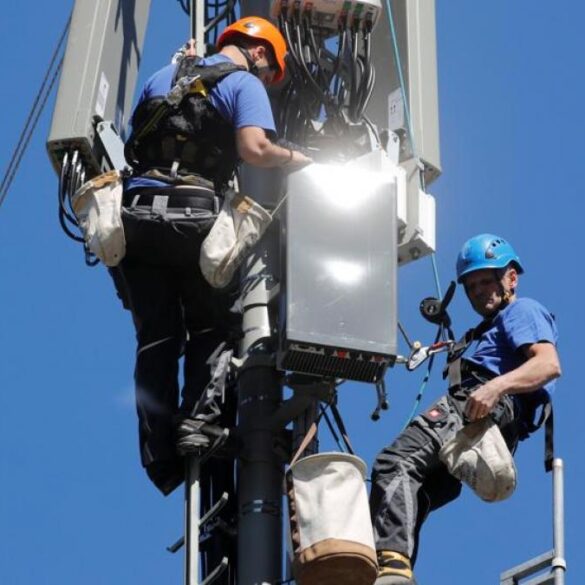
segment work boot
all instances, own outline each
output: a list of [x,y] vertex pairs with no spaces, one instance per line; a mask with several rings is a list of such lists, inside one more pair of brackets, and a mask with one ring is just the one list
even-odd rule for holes
[[379,569],[377,578],[374,585],[417,585],[413,575],[410,559],[398,552],[386,550],[377,551]]
[[188,418],[183,418],[179,423],[176,430],[177,440],[176,444],[177,450],[181,455],[196,453],[200,453],[209,447],[210,441],[209,436],[204,433],[203,429],[206,424],[204,421]]
[[176,431],[177,439],[176,445],[179,455],[195,454],[201,456],[209,457],[213,454],[218,455],[217,451],[223,448],[230,435],[230,430],[225,428],[193,418],[184,418],[179,423]]

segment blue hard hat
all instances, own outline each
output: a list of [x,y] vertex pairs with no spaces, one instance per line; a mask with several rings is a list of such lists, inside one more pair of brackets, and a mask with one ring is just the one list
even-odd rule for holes
[[462,248],[458,256],[456,265],[457,281],[461,284],[463,275],[482,269],[502,269],[513,263],[519,274],[523,273],[524,271],[519,258],[510,244],[504,239],[498,236],[491,234],[480,234],[468,240]]

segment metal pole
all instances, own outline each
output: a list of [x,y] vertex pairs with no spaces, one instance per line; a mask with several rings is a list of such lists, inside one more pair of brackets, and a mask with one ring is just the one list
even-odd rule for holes
[[200,508],[200,464],[199,457],[195,455],[186,456],[185,509],[185,585],[198,585],[199,571],[199,530]]
[[555,458],[553,462],[553,522],[554,556],[552,563],[555,585],[564,585],[566,568],[564,534],[564,488],[563,465],[563,460],[559,458]]
[[[237,585],[254,585],[273,584],[282,579],[282,488],[284,476],[283,463],[275,448],[281,429],[275,429],[268,422],[282,402],[283,393],[274,358],[276,335],[269,318],[268,305],[274,283],[270,278],[279,278],[279,222],[274,222],[257,246],[255,257],[249,259],[244,270],[244,286],[257,276],[261,279],[243,296],[243,333],[240,356],[245,360],[238,382],[238,431],[242,446],[238,463],[238,552]],[[280,192],[277,176],[263,170],[244,168],[241,177],[242,192],[249,193],[263,205]],[[269,18],[270,4],[269,0],[242,0],[240,16],[256,15]]]
[[237,579],[238,585],[257,585],[276,582],[281,579],[282,549],[282,498],[283,464],[274,446],[280,429],[273,429],[269,421],[282,402],[282,387],[274,364],[273,339],[268,310],[270,297],[271,271],[268,262],[278,260],[277,245],[278,229],[270,229],[258,246],[256,256],[248,261],[243,284],[243,328],[244,334],[240,354],[244,360],[238,382],[238,434],[241,439],[241,448],[238,469],[238,556]]
[[190,0],[190,37],[196,40],[196,44],[197,56],[204,57],[206,52],[205,37],[205,8],[206,4],[205,0]]

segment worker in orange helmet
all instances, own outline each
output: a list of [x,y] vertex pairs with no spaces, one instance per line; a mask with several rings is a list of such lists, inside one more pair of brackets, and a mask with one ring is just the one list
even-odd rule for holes
[[[165,496],[184,480],[183,454],[205,448],[209,441],[199,423],[188,419],[210,377],[208,358],[222,341],[234,345],[241,316],[230,311],[239,293],[237,280],[223,289],[213,289],[203,277],[198,263],[201,244],[213,224],[240,161],[259,167],[282,167],[295,170],[312,161],[297,149],[277,145],[275,125],[266,87],[284,79],[286,46],[283,36],[275,26],[263,18],[249,16],[229,25],[219,37],[216,55],[197,58],[193,41],[186,45],[181,58],[155,73],[147,82],[132,117],[132,134],[126,144],[125,155],[134,172],[124,185],[124,224],[127,240],[127,255],[115,272],[115,279],[126,306],[131,310],[137,334],[135,378],[141,460],[150,479]],[[164,102],[181,81],[190,88],[177,105],[165,109]],[[184,355],[184,386],[179,400],[178,361]],[[201,85],[190,83],[198,75]]]

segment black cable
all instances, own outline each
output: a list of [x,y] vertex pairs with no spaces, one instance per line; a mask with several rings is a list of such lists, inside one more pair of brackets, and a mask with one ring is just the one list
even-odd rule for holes
[[367,89],[366,94],[363,101],[361,117],[363,118],[363,112],[366,108],[371,98],[375,86],[375,82],[376,74],[375,70],[372,65],[370,78]]
[[[325,409],[321,404],[320,408],[321,410],[321,414],[325,420],[329,430],[335,441],[339,450],[343,453],[345,451],[341,444],[339,436],[335,430],[331,421]],[[330,406],[327,404],[327,408]]]
[[338,47],[337,56],[334,67],[332,72],[331,81],[335,80],[333,92],[336,97],[339,93],[338,89],[341,82],[340,74],[343,57],[345,52],[346,40],[346,33],[345,29],[340,29],[338,39]]
[[288,129],[288,124],[290,107],[295,91],[293,81],[289,80],[288,84],[283,90],[281,96],[279,118],[279,129],[285,138],[291,138]]
[[328,85],[326,77],[321,66],[319,51],[313,30],[311,27],[310,19],[306,11],[305,13],[304,20],[304,24],[307,28],[309,40],[309,48],[313,54],[316,70],[316,75],[325,91],[325,96],[329,96]]
[[[299,34],[296,34],[293,38],[288,21],[284,20],[281,15],[281,30],[283,30],[289,49],[289,54],[292,60],[289,69],[294,83],[298,107],[302,110],[306,117],[303,121],[304,125],[310,123],[311,111],[315,109],[316,105],[321,103],[322,99],[322,94],[320,86],[315,82],[305,63],[303,53],[303,45]],[[295,20],[299,21],[298,10],[295,14]],[[298,21],[295,25],[297,33],[299,33],[298,26]],[[295,117],[299,118],[299,113],[297,112]],[[296,129],[294,134],[297,135]]]
[[300,67],[299,58],[295,51],[295,48],[293,43],[288,20],[281,14],[278,18],[279,27],[281,31],[284,35],[288,49],[288,55],[292,58],[293,62],[296,67]]
[[1,206],[15,177],[22,159],[31,139],[44,108],[63,64],[63,58],[61,58],[51,77],[51,72],[55,64],[68,31],[71,21],[71,15],[70,15],[58,41],[40,88],[36,96],[23,129],[16,147],[9,163],[0,188],[0,206]]
[[366,32],[363,36],[363,47],[364,53],[362,57],[360,57],[360,61],[362,69],[362,73],[357,94],[356,115],[356,119],[361,119],[365,106],[366,100],[371,78],[371,44],[369,40],[369,36]]
[[335,86],[335,90],[336,102],[339,108],[343,108],[346,104],[346,96],[347,92],[348,78],[350,75],[348,61],[350,59],[348,46],[350,42],[349,40],[349,31],[344,28],[342,43],[342,51],[340,54],[340,66]]
[[361,105],[363,97],[366,92],[367,78],[367,74],[365,57],[361,55],[358,55],[357,63],[358,65],[359,78],[359,82],[357,86],[355,100],[355,114],[354,112],[355,121],[358,122],[361,116]]
[[[233,9],[234,0],[229,0],[225,3],[225,7],[223,11],[215,16],[210,22],[206,24],[205,29],[205,34],[209,34],[210,31],[219,23],[227,17],[229,11]],[[217,5],[216,8],[220,8]]]
[[285,137],[298,142],[298,131],[296,122],[298,118],[299,112],[292,113],[296,120],[290,120],[288,112],[290,105],[295,103],[305,109],[307,104],[303,102],[299,103],[303,89],[306,85],[301,72],[300,57],[297,53],[291,34],[288,19],[287,21],[282,14],[279,17],[279,26],[285,37],[289,49],[287,57],[287,63],[291,78],[291,86],[289,100],[286,110],[286,121],[282,124],[286,129]]
[[362,117],[372,95],[375,84],[375,69],[372,63],[371,46],[371,32],[367,30],[364,36],[364,41],[365,65],[367,73],[367,79],[364,85],[365,89],[361,99],[359,116]]
[[296,53],[294,45],[292,39],[288,21],[281,15],[279,19],[281,22],[280,30],[284,32],[284,34],[289,50],[289,54],[292,58],[294,66],[300,69],[300,64],[299,57]]
[[47,91],[23,141],[19,142],[19,145],[15,151],[16,160],[12,159],[13,164],[8,169],[0,188],[0,207],[5,199],[9,189],[15,177],[23,157],[29,145],[39,120],[55,82],[60,71],[62,62],[61,62],[55,72]]
[[[92,267],[96,266],[100,261],[89,249],[83,237],[73,232],[67,223],[68,222],[79,229],[77,220],[74,216],[71,204],[72,195],[81,185],[85,180],[85,170],[76,150],[73,154],[67,153],[63,157],[58,189],[59,203],[58,214],[59,222],[65,234],[73,240],[78,242],[83,243],[84,255],[84,259],[87,266]],[[71,212],[68,212],[68,207]]]
[[411,351],[413,347],[413,343],[410,340],[405,330],[400,321],[397,322],[398,328],[399,330],[407,344],[410,350],[411,348]]
[[350,77],[349,100],[348,113],[351,121],[355,123],[355,115],[357,94],[358,72],[359,65],[358,64],[358,54],[357,31],[354,29],[351,34],[351,56],[349,70],[350,68]]
[[66,181],[69,174],[70,164],[69,159],[71,155],[67,152],[63,158],[61,171],[59,181],[59,203],[58,214],[59,222],[66,235],[75,241],[84,242],[84,239],[77,234],[75,234],[67,224],[67,220],[77,227],[77,221],[70,218],[67,212],[65,203],[66,201]]
[[188,15],[190,15],[190,7],[185,2],[185,0],[177,0],[184,12]]
[[74,194],[81,185],[85,177],[85,170],[78,152],[76,149],[71,156],[71,160],[69,160],[69,152],[65,155],[60,176],[59,187],[59,216],[60,222],[66,234],[76,241],[84,242],[83,238],[71,231],[71,227],[66,224],[68,223],[75,228],[79,228],[78,222],[72,207],[72,198]]
[[326,98],[322,89],[316,81],[308,68],[303,55],[303,45],[301,35],[301,29],[299,24],[295,24],[296,41],[298,45],[298,50],[301,55],[301,59],[300,61],[302,69],[304,72],[304,78],[308,83],[309,87],[313,92],[316,98],[325,104]]

